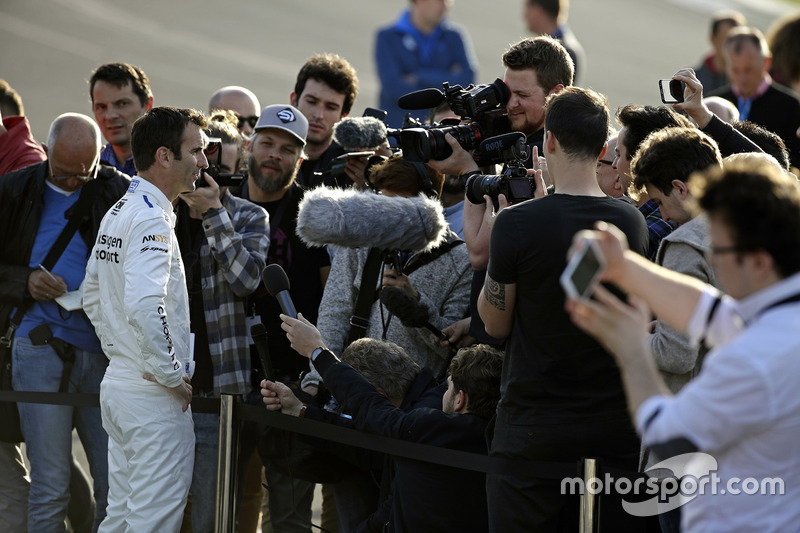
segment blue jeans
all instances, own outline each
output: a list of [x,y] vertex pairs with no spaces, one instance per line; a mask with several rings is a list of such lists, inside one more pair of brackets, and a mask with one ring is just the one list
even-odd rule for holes
[[193,474],[190,491],[192,496],[192,507],[191,511],[192,529],[193,533],[211,533],[215,532],[216,516],[216,498],[219,440],[219,415],[212,413],[193,413],[195,436],[195,456]]
[[[64,532],[69,494],[72,437],[72,428],[76,428],[86,453],[94,483],[94,497],[96,501],[95,531],[104,517],[108,492],[107,435],[102,426],[100,409],[96,407],[77,407],[57,405],[18,403],[22,431],[26,442],[27,454],[31,467],[31,481],[28,509],[28,527],[30,531],[45,532]],[[19,336],[14,341],[12,351],[14,389],[20,391],[58,392],[64,364],[49,345],[34,346],[27,337]],[[108,361],[104,354],[75,349],[75,360],[69,382],[69,392],[98,393]]]

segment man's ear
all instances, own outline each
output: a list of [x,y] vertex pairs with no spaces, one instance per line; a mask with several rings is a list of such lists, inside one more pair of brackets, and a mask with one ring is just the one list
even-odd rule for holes
[[463,413],[467,411],[468,405],[468,394],[462,390],[458,390],[455,396],[454,403],[454,413]]
[[556,94],[562,91],[565,87],[564,85],[559,83],[555,86],[548,92],[548,96],[554,94]]
[[172,165],[171,160],[174,159],[174,155],[170,149],[166,147],[162,146],[157,149],[155,156],[155,162],[162,166],[164,168],[168,168]]
[[674,188],[678,190],[681,200],[686,200],[690,192],[687,183],[681,180],[673,179],[671,183]]
[[608,150],[608,143],[606,142],[603,147],[598,157],[598,160],[603,158]]
[[290,104],[295,107],[297,107],[298,99],[298,97],[295,92],[291,92],[290,95]]
[[545,131],[545,136],[544,143],[547,148],[547,153],[554,154],[557,140],[551,131]]
[[149,111],[152,109],[154,101],[154,97],[150,96],[148,99],[146,106],[145,106],[147,111]]

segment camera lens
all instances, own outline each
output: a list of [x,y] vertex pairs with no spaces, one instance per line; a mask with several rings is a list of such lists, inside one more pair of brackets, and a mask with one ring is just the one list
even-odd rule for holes
[[468,178],[466,185],[466,195],[468,200],[474,204],[481,204],[485,203],[483,196],[487,195],[494,198],[505,192],[505,180],[503,176],[499,175],[475,175]]

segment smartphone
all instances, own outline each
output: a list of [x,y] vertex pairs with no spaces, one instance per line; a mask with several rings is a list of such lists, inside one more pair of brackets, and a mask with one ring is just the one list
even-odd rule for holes
[[659,87],[662,103],[680,103],[684,101],[684,92],[685,84],[679,80],[671,79],[663,79],[659,81]]
[[605,261],[595,239],[585,239],[580,247],[574,254],[560,277],[560,283],[569,297],[577,299],[589,299],[592,295],[599,276],[603,271],[605,266]]

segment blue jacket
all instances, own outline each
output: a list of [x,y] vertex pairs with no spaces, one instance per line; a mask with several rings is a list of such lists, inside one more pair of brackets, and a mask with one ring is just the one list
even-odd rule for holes
[[[424,35],[411,24],[408,10],[395,23],[379,30],[376,37],[375,58],[381,84],[380,99],[380,108],[388,111],[387,124],[391,127],[400,127],[406,112],[396,105],[399,97],[410,92],[430,87],[441,88],[442,82],[447,81],[452,85],[458,84],[466,87],[474,81],[477,64],[468,35],[460,26],[445,20],[429,35]],[[416,78],[413,83],[408,80],[408,75]]]

